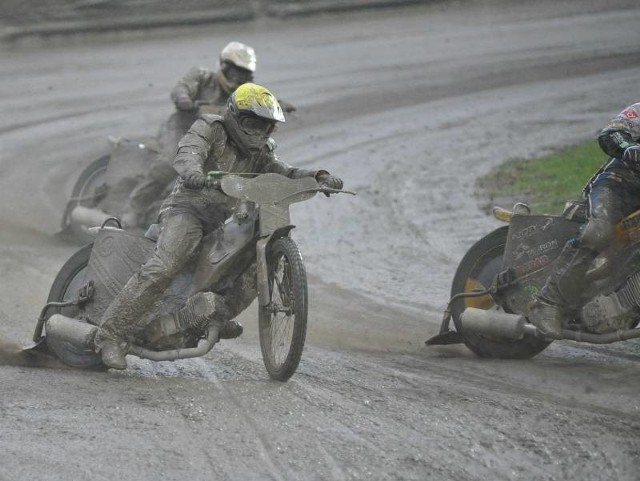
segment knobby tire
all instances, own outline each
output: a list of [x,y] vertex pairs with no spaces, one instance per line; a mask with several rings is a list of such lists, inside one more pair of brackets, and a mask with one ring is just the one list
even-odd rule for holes
[[[463,292],[470,292],[477,289],[487,289],[495,277],[502,269],[502,262],[505,251],[508,233],[508,226],[504,226],[495,230],[475,243],[467,252],[459,264],[452,283],[451,296]],[[461,325],[460,316],[466,307],[475,307],[487,310],[492,309],[502,309],[495,303],[489,295],[476,298],[457,299],[452,305],[451,310],[452,316],[456,330],[462,334],[466,346],[478,356],[486,358],[498,358],[521,359],[531,358],[546,348],[550,342],[534,337],[527,337],[516,341],[508,340],[490,339],[479,334],[465,331]]]
[[280,381],[287,381],[294,373],[299,365],[306,337],[308,306],[306,273],[301,254],[295,242],[290,237],[283,237],[273,242],[268,250],[267,256],[270,302],[268,306],[260,306],[259,319],[259,337],[264,364],[271,378]]

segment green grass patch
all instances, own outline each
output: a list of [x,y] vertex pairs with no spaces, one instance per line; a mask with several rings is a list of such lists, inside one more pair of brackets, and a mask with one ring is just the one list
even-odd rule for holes
[[584,143],[564,149],[544,157],[533,159],[517,159],[508,161],[496,168],[488,174],[478,179],[476,183],[477,192],[482,202],[488,200],[487,209],[497,204],[510,209],[515,201],[528,203],[533,213],[561,213],[566,200],[581,199],[581,191],[593,174],[597,171],[607,158],[598,145],[596,140],[591,140]]

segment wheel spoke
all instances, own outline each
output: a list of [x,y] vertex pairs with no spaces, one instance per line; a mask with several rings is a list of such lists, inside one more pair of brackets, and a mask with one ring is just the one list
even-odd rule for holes
[[302,352],[306,330],[306,276],[298,248],[290,238],[283,238],[275,241],[271,248],[268,260],[269,271],[268,275],[269,289],[269,304],[260,309],[260,341],[265,365],[271,377],[284,382],[291,377],[298,365]]
[[270,349],[272,357],[276,364],[280,365],[286,360],[293,331],[293,310],[291,305],[290,282],[289,266],[286,257],[282,256],[277,259],[274,271],[273,278],[273,285],[271,295],[272,317],[269,328],[271,339],[271,344]]

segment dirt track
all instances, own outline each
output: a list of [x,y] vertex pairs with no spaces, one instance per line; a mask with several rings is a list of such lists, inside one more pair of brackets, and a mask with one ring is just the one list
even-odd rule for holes
[[[168,479],[272,480],[450,480],[637,480],[640,464],[640,346],[635,344],[589,349],[568,342],[555,345],[530,362],[477,360],[463,346],[425,349],[422,342],[437,332],[453,273],[467,247],[499,224],[482,213],[472,195],[474,178],[506,158],[536,155],[592,136],[614,113],[636,100],[640,75],[640,11],[635,0],[604,2],[569,0],[561,2],[474,2],[282,21],[274,20],[132,36],[99,36],[2,46],[0,153],[0,353],[0,480]],[[239,341],[224,342],[204,359],[156,364],[132,358],[127,372],[80,372],[52,363],[29,365],[11,347],[27,341],[56,271],[75,249],[52,238],[77,170],[106,149],[106,135],[152,134],[169,112],[168,90],[191,65],[211,65],[221,47],[232,38],[255,45],[259,59],[257,80],[300,109],[278,134],[281,157],[296,165],[321,166],[341,176],[358,197],[317,198],[293,210],[296,232],[311,278],[308,346],[298,373],[286,385],[268,381],[257,348],[255,308],[242,317],[248,332]]]

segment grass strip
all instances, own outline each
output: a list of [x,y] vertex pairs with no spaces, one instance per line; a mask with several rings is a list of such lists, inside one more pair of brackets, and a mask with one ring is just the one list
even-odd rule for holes
[[526,202],[533,212],[539,214],[546,213],[557,214],[561,212],[567,200],[580,199],[582,189],[591,177],[607,159],[595,140],[590,140],[583,143],[563,149],[543,157],[532,159],[515,159],[507,161],[476,181],[476,193],[482,205],[488,210],[495,204],[510,209],[514,202]]

